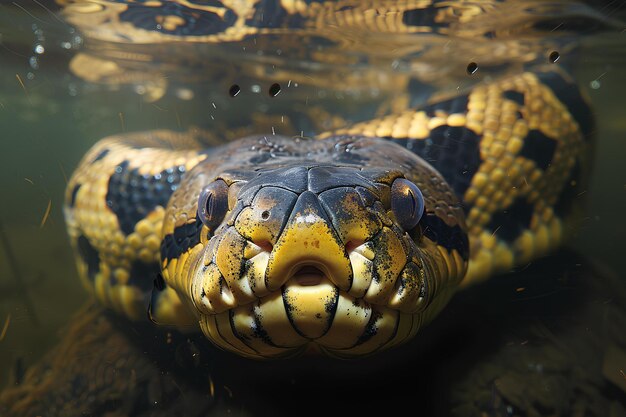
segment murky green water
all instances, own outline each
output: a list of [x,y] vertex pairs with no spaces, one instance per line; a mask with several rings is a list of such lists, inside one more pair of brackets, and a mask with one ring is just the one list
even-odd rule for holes
[[[87,82],[67,70],[74,54],[96,48],[75,29],[35,3],[21,2],[0,4],[0,161],[3,196],[0,200],[0,219],[13,259],[3,246],[0,258],[0,379],[7,382],[23,366],[34,362],[56,342],[59,329],[84,302],[85,294],[79,283],[64,226],[62,207],[65,183],[84,152],[99,139],[108,135],[151,129],[186,129],[197,126],[213,129],[219,139],[228,139],[237,133],[221,133],[230,128],[251,134],[250,126],[285,134],[300,133],[312,136],[320,127],[294,117],[289,127],[282,117],[307,106],[327,107],[331,115],[343,112],[348,120],[366,119],[378,104],[395,95],[392,86],[394,71],[420,70],[419,66],[408,68],[391,53],[378,57],[373,70],[356,66],[343,72],[362,78],[358,89],[344,89],[313,82],[320,73],[341,74],[340,64],[300,67],[284,56],[297,50],[292,44],[279,55],[280,45],[246,42],[247,51],[201,49],[192,55],[187,66],[169,68],[164,72],[172,76],[163,97],[152,100],[154,81],[140,81],[116,86]],[[624,245],[626,238],[626,168],[623,160],[626,155],[626,36],[623,9],[615,2],[607,2],[595,10],[612,22],[601,30],[591,30],[588,20],[579,28],[582,45],[579,51],[563,54],[557,65],[573,65],[578,83],[591,100],[597,117],[595,161],[594,168],[586,194],[588,198],[587,216],[571,246],[615,273],[626,288]],[[460,45],[438,64],[444,66],[453,83],[442,88],[466,87],[496,73],[466,50],[469,45]],[[239,54],[249,61],[260,60],[258,73],[243,70],[231,63]],[[467,75],[463,63],[472,59],[479,62],[480,68],[475,76]],[[275,80],[280,83],[282,92],[274,98],[267,91]],[[269,115],[265,122],[249,117],[253,111]],[[232,98],[228,90],[235,83],[243,90]],[[202,64],[204,56],[216,57],[209,66]],[[446,43],[438,40],[432,44],[443,47]],[[162,59],[169,66],[176,60]],[[515,42],[515,32],[506,41]],[[549,20],[559,23],[558,14]],[[12,260],[19,269],[19,276],[12,265]]]

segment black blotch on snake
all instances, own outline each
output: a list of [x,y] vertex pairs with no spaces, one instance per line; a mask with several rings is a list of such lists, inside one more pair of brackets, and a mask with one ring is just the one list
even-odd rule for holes
[[154,286],[154,281],[153,277],[160,273],[160,268],[157,262],[146,263],[140,260],[134,260],[131,265],[129,279],[127,284],[138,288],[145,292],[151,291]]
[[524,230],[529,228],[532,216],[534,210],[532,205],[523,197],[518,197],[510,206],[503,210],[493,214],[490,221],[485,227],[493,232],[497,237],[506,241],[511,242],[521,234]]
[[594,128],[593,113],[587,103],[583,98],[576,84],[571,83],[555,72],[538,72],[537,76],[543,84],[551,89],[558,99],[567,109],[574,119],[579,125],[584,137],[589,138]]
[[505,98],[514,102],[521,106],[525,105],[524,104],[524,94],[513,90],[506,90],[508,91],[504,91],[503,95]]
[[110,176],[106,197],[106,204],[117,217],[121,231],[127,235],[131,234],[134,230],[136,223],[143,219],[158,206],[165,207],[172,194],[177,188],[186,169],[183,165],[168,168],[154,175],[146,174],[140,174],[138,168],[128,169],[129,161],[125,160],[117,166],[114,174]]
[[81,186],[81,184],[78,184],[73,187],[70,198],[69,207],[73,207],[75,206],[76,198],[78,192]]
[[87,275],[89,279],[94,280],[96,275],[100,270],[100,259],[99,252],[93,247],[89,241],[84,235],[80,235],[77,240],[77,244],[78,252],[80,256],[87,265]]
[[466,232],[458,225],[451,226],[446,224],[441,218],[432,213],[426,213],[420,220],[423,235],[429,239],[444,247],[450,252],[455,249],[460,254],[463,259],[469,259],[469,241]]
[[465,127],[442,125],[432,130],[428,139],[390,139],[415,153],[431,164],[444,178],[454,190],[456,195],[462,199],[481,163],[479,146],[480,138],[471,130]]
[[200,219],[196,217],[195,222],[186,224],[175,228],[173,233],[165,236],[161,244],[161,260],[170,260],[180,257],[180,255],[196,245],[200,242],[200,235],[203,225]]
[[553,159],[557,144],[556,140],[549,137],[542,133],[541,131],[533,129],[529,131],[527,135],[524,139],[524,143],[522,148],[519,153],[519,155],[531,160],[535,162],[535,163],[540,169],[545,170],[549,167],[551,162]]

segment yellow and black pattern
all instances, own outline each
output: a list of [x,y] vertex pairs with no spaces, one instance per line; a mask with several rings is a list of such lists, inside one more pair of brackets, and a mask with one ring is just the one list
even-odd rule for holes
[[[155,322],[180,326],[199,326],[211,341],[224,348],[254,358],[291,355],[312,348],[343,357],[368,354],[408,339],[441,310],[460,284],[466,285],[542,256],[561,242],[567,233],[566,217],[574,200],[592,126],[586,103],[564,74],[537,70],[474,88],[466,94],[329,133],[316,140],[270,136],[252,137],[209,149],[180,149],[177,143],[195,144],[196,137],[159,132],[104,139],[89,152],[68,185],[66,216],[70,232],[79,255],[79,268],[88,286],[102,303],[135,318],[142,316],[151,300],[151,313]],[[406,221],[407,211],[415,214],[416,222]]]
[[[479,60],[481,72],[518,73],[528,64],[547,62],[549,51],[558,50],[564,57],[573,50],[571,42],[559,36],[560,31],[549,32],[538,29],[543,27],[538,19],[544,9],[548,15],[561,7],[565,19],[570,11],[565,5],[541,4],[533,1],[489,0],[478,2],[453,2],[441,0],[369,1],[239,0],[184,1],[56,0],[63,6],[62,15],[84,35],[84,44],[70,62],[70,70],[77,76],[90,82],[116,89],[123,85],[129,86],[147,101],[153,102],[191,82],[210,83],[226,91],[231,84],[249,77],[258,82],[309,84],[333,90],[342,85],[348,90],[357,90],[366,85],[395,97],[400,95],[409,101],[415,86],[421,93],[428,91],[454,90],[465,74],[458,69],[475,60]],[[551,35],[540,42],[519,42],[516,35],[530,36],[529,30],[534,36]],[[397,68],[392,77],[381,78],[380,69]],[[249,54],[258,54],[258,62],[248,66]],[[243,59],[228,59],[243,53]]]
[[439,170],[463,201],[470,235],[472,259],[464,284],[469,284],[527,262],[557,246],[566,232],[563,220],[572,199],[580,187],[581,170],[585,169],[585,159],[590,149],[589,139],[592,129],[591,111],[577,89],[566,74],[554,70],[538,72],[529,72],[497,82],[476,87],[468,94],[437,102],[418,110],[412,110],[359,124],[337,132],[389,138],[416,152]]
[[[102,40],[127,43],[188,42],[216,42],[239,41],[250,35],[281,34],[287,29],[291,34],[301,34],[313,31],[328,30],[326,37],[338,28],[363,30],[381,33],[432,33],[451,35],[463,30],[460,24],[471,20],[493,6],[490,1],[480,4],[454,4],[448,1],[409,0],[388,2],[376,0],[359,1],[349,0],[330,1],[284,0],[214,0],[206,2],[194,1],[159,1],[132,0],[126,1],[104,0],[57,0],[64,8],[64,15],[69,22],[76,25],[91,38]],[[470,35],[489,36],[475,27]]]
[[[457,289],[520,265],[549,252],[568,236],[568,219],[584,174],[593,127],[590,111],[575,84],[559,68],[536,65],[516,75],[487,80],[453,97],[440,93],[428,103],[414,108],[406,95],[384,115],[318,135],[315,139],[256,135],[213,147],[215,135],[200,130],[183,133],[156,131],[104,138],[86,155],[67,185],[65,213],[70,237],[77,253],[78,270],[87,288],[104,305],[135,320],[148,316],[158,324],[201,330],[216,345],[250,358],[274,358],[315,350],[343,358],[370,354],[407,341],[442,310]],[[318,35],[341,45],[336,27],[365,27],[376,32],[449,34],[482,14],[479,6],[462,3],[411,1],[402,2],[242,1],[207,2],[114,1],[66,2],[66,16],[97,40],[134,43],[200,42],[221,43],[243,40],[254,34]],[[90,60],[72,63],[86,69]],[[332,113],[309,113],[313,119]],[[396,85],[412,86],[405,77]]]
[[[101,141],[87,153],[68,184],[66,197],[65,216],[70,237],[78,255],[78,268],[86,286],[102,303],[134,319],[146,318],[146,306],[152,292],[153,282],[159,272],[159,250],[161,243],[160,231],[169,197],[178,186],[185,172],[206,157],[192,148],[198,146],[190,136],[163,131],[156,131],[149,134],[139,134],[108,138]],[[182,146],[182,150],[163,152],[164,147]]]
[[[251,357],[270,357],[294,354],[308,348],[316,348],[337,356],[350,356],[366,354],[408,339],[445,305],[465,271],[469,254],[465,226],[460,205],[442,178],[415,155],[387,141],[354,136],[314,141],[280,137],[243,139],[228,146],[197,166],[173,196],[163,228],[162,265],[165,282],[199,313],[201,328],[212,341],[226,349]],[[426,208],[419,225],[402,226],[394,207],[394,188],[409,179],[422,190]],[[200,220],[198,191],[210,183],[227,188],[228,209],[220,223],[210,226]],[[425,234],[414,241],[409,232],[416,236],[429,225],[451,239],[438,243]]]

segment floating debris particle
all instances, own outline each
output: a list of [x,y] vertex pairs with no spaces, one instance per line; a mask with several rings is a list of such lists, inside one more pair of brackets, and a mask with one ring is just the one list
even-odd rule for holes
[[50,214],[52,200],[50,199],[47,206],[46,210],[40,224],[40,228],[43,228]]
[[120,120],[121,126],[122,131],[125,132],[126,130],[124,117],[123,112],[119,112],[118,115]]
[[11,314],[9,313],[6,318],[4,325],[1,332],[0,333],[0,341],[1,341],[5,338],[8,328],[10,324],[11,318]]
[[16,77],[18,81],[25,93],[28,100],[30,104],[32,104],[31,100],[25,85],[22,79],[19,74],[16,73]]

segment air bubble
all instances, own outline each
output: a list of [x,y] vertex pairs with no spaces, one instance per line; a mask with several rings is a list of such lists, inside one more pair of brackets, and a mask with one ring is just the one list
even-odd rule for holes
[[560,59],[560,55],[558,51],[552,51],[549,55],[549,60],[551,63],[555,63]]
[[176,91],[176,95],[179,99],[184,100],[189,100],[193,99],[194,95],[194,93],[191,89],[185,88],[180,88]]
[[81,36],[77,35],[72,38],[72,44],[73,48],[79,48],[83,43],[83,39]]
[[596,90],[600,88],[601,86],[601,85],[600,81],[596,79],[596,80],[591,81],[590,86],[592,89]]
[[251,90],[253,93],[257,93],[257,94],[261,92],[261,86],[256,84],[251,86]]
[[35,53],[39,54],[43,54],[45,51],[45,49],[43,45],[39,44],[35,46],[34,51]]
[[240,85],[234,84],[230,87],[229,92],[230,96],[233,97],[237,96],[241,91]]
[[470,62],[467,66],[467,73],[470,75],[472,75],[478,71],[478,64],[474,62]]
[[269,94],[271,97],[275,97],[281,92],[281,88],[280,84],[276,83],[275,83],[271,85],[269,89]]

